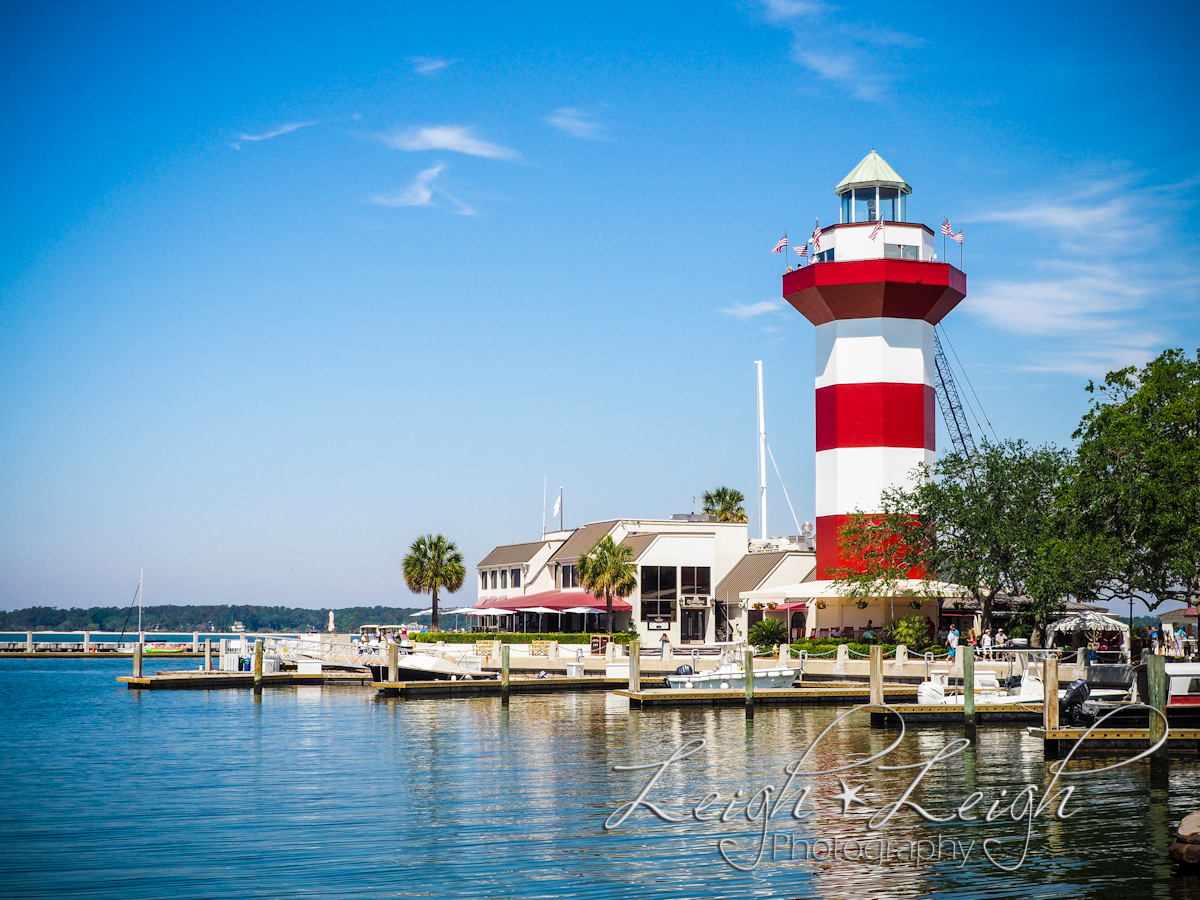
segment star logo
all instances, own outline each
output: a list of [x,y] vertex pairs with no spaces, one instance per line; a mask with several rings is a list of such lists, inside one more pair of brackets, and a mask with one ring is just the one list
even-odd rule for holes
[[850,808],[851,804],[867,805],[864,801],[859,798],[858,794],[865,788],[862,784],[851,789],[846,784],[843,779],[839,778],[839,782],[842,791],[831,796],[830,799],[834,801],[841,801],[843,805],[843,815],[847,814]]

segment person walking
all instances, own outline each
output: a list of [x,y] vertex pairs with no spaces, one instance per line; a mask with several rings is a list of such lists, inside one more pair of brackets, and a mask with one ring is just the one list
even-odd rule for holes
[[985,629],[981,639],[981,645],[982,657],[985,659],[991,659],[992,636],[991,635],[990,629]]

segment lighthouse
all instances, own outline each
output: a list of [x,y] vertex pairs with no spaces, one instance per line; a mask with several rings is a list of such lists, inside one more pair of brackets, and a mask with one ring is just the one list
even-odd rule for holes
[[882,492],[894,486],[913,487],[913,470],[922,463],[932,465],[936,460],[934,326],[966,296],[966,277],[960,270],[935,257],[934,231],[925,225],[906,221],[911,187],[874,149],[834,188],[840,203],[840,223],[815,230],[811,264],[783,275],[783,297],[816,327],[816,579],[829,579],[837,569],[854,562],[841,557],[837,532],[851,514],[880,512]]

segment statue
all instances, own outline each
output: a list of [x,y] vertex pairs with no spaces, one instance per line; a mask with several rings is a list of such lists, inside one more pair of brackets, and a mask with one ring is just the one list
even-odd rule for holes
[[335,629],[334,622],[334,611],[330,609],[328,620],[328,629],[329,633],[334,633]]

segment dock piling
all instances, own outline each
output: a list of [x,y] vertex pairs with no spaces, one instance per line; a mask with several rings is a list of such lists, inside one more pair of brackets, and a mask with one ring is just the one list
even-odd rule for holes
[[870,647],[869,678],[870,691],[869,696],[869,703],[873,706],[884,706],[882,646],[875,644]]
[[[1165,670],[1166,656],[1151,653],[1147,660],[1147,671],[1148,703],[1156,710],[1165,714],[1168,696],[1168,680]],[[1166,743],[1151,756],[1151,779],[1155,786],[1160,786],[1169,774],[1169,759]],[[1152,745],[1164,738],[1165,724],[1159,716],[1151,713],[1149,720],[1149,737]]]
[[969,645],[959,649],[962,654],[964,701],[964,724],[965,734],[968,739],[974,741],[976,734],[976,716],[974,682],[974,648]]
[[133,659],[133,678],[142,678],[142,663],[143,643],[140,639],[135,645]]
[[754,690],[754,652],[753,648],[747,648],[744,658],[745,672],[745,713],[747,718],[752,719],[754,716],[754,707],[755,703]]
[[398,682],[399,678],[398,664],[399,646],[396,642],[389,643],[388,658],[388,678],[389,682],[394,683]]
[[261,694],[263,683],[263,667],[264,643],[262,639],[255,639],[254,650],[254,676],[253,689],[255,694]]
[[507,705],[509,701],[510,681],[510,649],[509,645],[505,644],[501,646],[501,696],[503,705]]
[[85,629],[84,634],[84,653],[91,653],[91,646],[90,631]]
[[1059,729],[1058,679],[1058,656],[1052,653],[1043,660],[1043,681],[1044,689],[1043,712],[1043,726],[1046,732]]
[[199,653],[199,632],[192,632],[192,653]]
[[636,691],[640,691],[640,640],[636,638],[629,642],[628,646],[629,660],[629,689],[631,692]]
[[212,642],[211,638],[206,638],[204,642],[205,647],[204,670],[206,672],[212,671]]
[[27,632],[26,641],[26,652],[31,654],[35,652],[33,632]]

